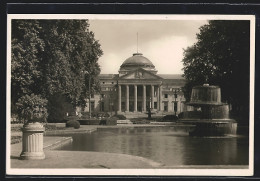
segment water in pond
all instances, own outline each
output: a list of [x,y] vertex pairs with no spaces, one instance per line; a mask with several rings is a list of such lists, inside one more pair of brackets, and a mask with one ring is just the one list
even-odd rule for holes
[[104,152],[126,154],[144,157],[150,159],[168,166],[187,165],[248,165],[248,137],[189,137],[188,133],[186,128],[170,127],[155,127],[153,128],[112,128],[100,129],[90,134],[78,134],[72,135],[73,139],[72,143],[61,148],[63,150]]

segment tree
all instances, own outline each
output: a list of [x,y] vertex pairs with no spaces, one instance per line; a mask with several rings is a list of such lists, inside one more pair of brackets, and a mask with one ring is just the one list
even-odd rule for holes
[[[96,77],[101,72],[98,63],[98,58],[102,55],[102,51],[98,42],[94,37],[94,33],[89,30],[89,25],[87,20],[12,20],[12,78],[11,82],[12,90],[12,109],[15,113],[15,105],[19,98],[28,94],[35,94],[47,99],[55,99],[55,95],[59,94],[65,96],[67,101],[75,107],[81,104],[83,99],[82,96],[86,94],[85,81],[87,77],[83,72],[87,71],[92,73],[92,77]],[[50,103],[56,101],[50,101],[47,108],[51,109]],[[91,87],[97,88],[92,83]]]
[[11,50],[12,48],[11,57],[11,89],[12,103],[13,105],[17,102],[19,98],[26,94],[36,93],[35,89],[36,85],[36,80],[38,80],[41,75],[41,72],[39,68],[39,64],[42,60],[42,57],[39,56],[39,54],[44,48],[44,41],[40,38],[38,33],[41,28],[39,25],[38,21],[34,20],[29,21],[17,20],[12,20],[12,45]]
[[80,104],[80,96],[85,92],[84,85],[89,86],[84,84],[85,80],[85,76],[84,71],[92,72],[94,78],[100,73],[100,69],[97,61],[102,54],[102,50],[100,48],[100,44],[94,38],[94,33],[88,30],[88,22],[84,20],[45,20],[40,22],[44,30],[41,34],[42,39],[49,40],[45,42],[45,51],[43,56],[45,57],[45,61],[43,65],[44,78],[46,82],[44,89],[46,96],[58,92],[67,95],[74,107]]
[[201,27],[200,28],[200,32],[197,36],[197,42],[192,46],[184,50],[183,66],[184,64],[184,77],[186,78],[187,82],[184,88],[185,95],[188,101],[189,100],[192,86],[196,85],[201,85],[206,82],[213,85],[218,85],[221,87],[222,95],[222,101],[232,104],[233,110],[237,113],[245,112],[248,116],[249,104],[249,74],[250,52],[250,21],[228,21],[222,20],[220,21],[209,21],[209,23]]

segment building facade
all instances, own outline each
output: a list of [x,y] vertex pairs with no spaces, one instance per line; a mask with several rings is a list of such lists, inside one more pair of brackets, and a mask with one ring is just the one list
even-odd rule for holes
[[100,74],[99,78],[101,86],[101,93],[92,95],[90,104],[88,101],[85,111],[89,111],[89,105],[93,112],[115,112],[123,114],[132,113],[146,113],[150,109],[155,112],[173,113],[174,112],[179,113],[183,111],[184,107],[185,98],[181,89],[185,84],[185,80],[180,74],[158,74],[156,69],[152,62],[140,53],[134,53],[133,56],[125,60],[119,68],[118,74]]

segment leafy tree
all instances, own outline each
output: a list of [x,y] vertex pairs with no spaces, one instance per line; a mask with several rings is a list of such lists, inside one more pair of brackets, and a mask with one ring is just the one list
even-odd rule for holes
[[69,101],[64,95],[60,94],[55,94],[49,97],[48,105],[47,106],[49,115],[47,120],[49,121],[47,122],[64,122],[65,118],[67,117],[67,113],[70,113],[74,111],[72,104]]
[[[94,33],[88,29],[89,25],[87,20],[12,20],[12,78],[11,82],[12,90],[12,110],[17,111],[15,105],[18,99],[25,95],[34,93],[48,99],[55,99],[57,94],[63,95],[74,107],[81,104],[84,100],[83,95],[87,94],[87,88],[88,84],[84,84],[88,78],[84,72],[91,72],[91,76],[93,80],[91,86],[92,89],[98,89],[98,84],[96,78],[100,72],[100,68],[98,64],[98,58],[102,55],[102,51],[98,42],[94,37]],[[47,108],[51,109],[51,103],[56,101],[50,101]]]
[[184,77],[188,80],[184,88],[186,98],[189,100],[192,86],[196,85],[201,85],[206,82],[213,85],[220,85],[222,92],[222,101],[232,104],[233,110],[237,113],[245,112],[248,116],[249,104],[249,74],[250,52],[250,21],[230,21],[220,20],[218,21],[209,21],[209,23],[201,27],[200,28],[200,32],[197,36],[197,42],[192,46],[184,50],[183,66],[184,64]]
[[38,33],[41,28],[39,25],[38,21],[34,20],[29,21],[17,20],[12,20],[12,45],[11,50],[12,48],[11,57],[11,89],[12,103],[15,104],[19,98],[26,94],[37,93],[39,92],[35,88],[37,87],[36,84],[42,73],[39,68],[39,65],[43,58],[38,55],[44,48],[44,41],[40,38]]
[[[98,63],[97,64],[98,58],[102,55],[102,51],[100,48],[100,44],[94,38],[94,33],[88,30],[88,25],[87,21],[83,20],[45,20],[40,22],[44,30],[41,34],[42,39],[46,39],[44,57],[45,61],[43,65],[44,74],[44,78],[46,82],[44,88],[46,96],[51,95],[57,92],[64,94],[70,99],[72,104],[75,106],[80,104],[79,101],[81,95],[84,94],[85,87],[81,85],[89,86],[84,84],[85,80],[85,72],[87,71],[92,73],[92,77],[96,77],[100,73],[100,69]],[[95,82],[91,81],[92,85]]]

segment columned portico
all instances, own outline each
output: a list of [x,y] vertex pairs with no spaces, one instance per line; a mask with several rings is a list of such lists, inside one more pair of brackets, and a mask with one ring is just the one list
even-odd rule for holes
[[[118,112],[146,112],[148,108],[155,109],[160,112],[162,105],[161,107],[161,102],[162,98],[161,97],[161,93],[160,84],[140,84],[131,83],[130,81],[130,84],[122,83],[118,85]],[[157,105],[158,106],[154,107],[156,101],[157,101]],[[155,93],[155,89],[156,91],[156,96]]]

